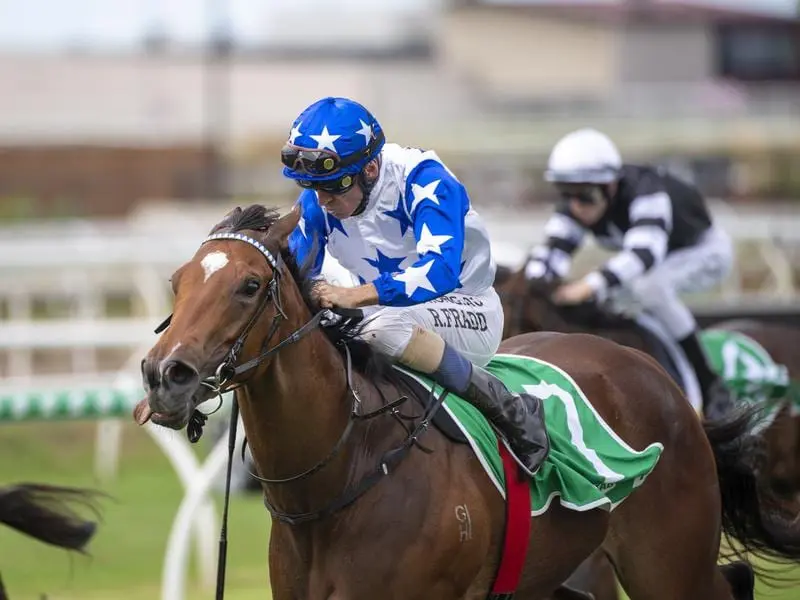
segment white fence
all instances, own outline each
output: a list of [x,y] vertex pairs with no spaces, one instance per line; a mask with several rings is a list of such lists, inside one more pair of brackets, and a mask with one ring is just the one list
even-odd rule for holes
[[[212,482],[224,467],[227,456],[227,438],[219,440],[204,463],[200,463],[184,437],[172,435],[170,431],[148,422],[145,429],[169,460],[184,490],[184,497],[173,522],[164,559],[162,582],[162,600],[184,600],[191,539],[195,538],[201,585],[207,589],[213,588],[217,554],[216,535],[218,528],[218,520],[214,506],[208,494]],[[0,389],[0,422],[51,421],[78,419],[98,419],[98,457],[108,466],[109,461],[115,462],[119,451],[119,418],[129,418],[136,403],[142,397],[137,378],[132,378],[129,373],[122,372],[111,381],[105,381],[100,377],[88,386],[86,381],[67,384],[62,380],[58,385],[18,386],[12,381],[5,381]]]
[[[157,204],[126,220],[44,224],[0,230],[0,358],[0,374],[31,381],[45,371],[36,368],[43,350],[68,352],[71,373],[85,375],[108,369],[103,357],[116,348],[125,356],[136,349],[155,342],[154,326],[170,312],[171,296],[168,279],[174,269],[192,256],[213,224],[222,217],[227,207],[219,205]],[[713,206],[714,216],[737,242],[739,264],[722,289],[723,299],[730,303],[752,296],[768,296],[771,302],[798,300],[792,252],[800,250],[800,211],[796,206],[770,207],[769,213],[751,209],[734,210],[719,202]],[[498,263],[512,266],[519,265],[535,240],[541,239],[546,213],[538,212],[524,213],[482,209]],[[596,248],[579,254],[575,271],[585,271],[604,256]],[[326,271],[344,282],[349,278],[334,261],[326,261]],[[108,307],[115,299],[128,305],[124,312],[114,317]],[[743,281],[755,272],[758,286],[745,292]],[[49,318],[40,318],[41,312],[50,313]]]

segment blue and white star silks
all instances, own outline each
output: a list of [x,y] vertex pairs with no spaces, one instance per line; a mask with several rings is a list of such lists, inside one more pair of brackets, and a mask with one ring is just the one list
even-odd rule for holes
[[433,235],[428,227],[427,223],[423,223],[416,249],[417,249],[418,254],[423,255],[430,251],[440,255],[442,254],[441,246],[454,237],[450,235]]
[[363,259],[381,273],[395,273],[402,270],[400,266],[406,259],[405,257],[401,257],[395,258],[384,255],[380,249],[376,249],[377,257],[376,259],[365,258]]
[[413,266],[398,274],[391,277],[395,281],[402,282],[404,286],[404,292],[407,297],[412,297],[419,288],[436,294],[437,290],[431,283],[429,273],[435,265],[435,260],[430,260],[419,266]]
[[328,224],[326,218],[326,214],[318,205],[315,192],[311,190],[304,190],[300,195],[297,203],[301,206],[301,215],[298,225],[289,237],[289,246],[298,264],[302,267],[307,267],[310,277],[320,277],[324,258],[324,251],[327,235]]
[[326,218],[328,229],[332,231],[337,230],[341,232],[344,236],[348,235],[343,225],[341,220],[334,216],[326,213]]
[[389,211],[384,211],[384,214],[394,219],[398,222],[400,229],[400,235],[401,237],[405,235],[406,231],[412,224],[410,218],[407,214],[402,196],[398,195],[397,204],[395,208]]
[[[342,220],[335,219],[319,206],[315,191],[302,191],[298,200],[302,213],[301,223],[289,238],[290,248],[299,262],[312,261],[312,275],[319,276],[324,251],[328,251],[343,266],[364,282],[372,282],[378,291],[380,304],[384,306],[405,306],[423,303],[456,290],[462,293],[479,295],[493,285],[495,269],[491,254],[488,236],[480,218],[472,209],[465,188],[433,153],[386,143],[383,150],[380,176],[370,195],[368,206],[362,214]],[[328,130],[328,136],[337,135],[336,131]]]

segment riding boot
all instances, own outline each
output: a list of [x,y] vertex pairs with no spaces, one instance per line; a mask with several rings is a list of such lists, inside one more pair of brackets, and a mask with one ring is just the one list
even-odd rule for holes
[[473,366],[468,387],[462,396],[474,405],[507,440],[516,461],[529,477],[533,477],[549,452],[549,444],[544,417],[544,411],[541,399],[527,394],[518,394],[510,392],[502,381],[483,368]]
[[703,397],[703,412],[706,418],[714,420],[724,417],[728,412],[734,408],[734,402],[726,383],[716,374],[710,365],[706,354],[695,330],[685,338],[678,341],[684,351],[687,358],[694,368]]

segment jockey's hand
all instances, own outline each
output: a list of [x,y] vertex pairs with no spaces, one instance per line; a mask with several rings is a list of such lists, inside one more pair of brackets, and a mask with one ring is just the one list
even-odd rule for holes
[[585,280],[580,280],[559,286],[553,294],[553,301],[558,304],[565,305],[571,305],[580,304],[594,299],[595,293],[593,288]]
[[312,293],[319,303],[321,308],[357,308],[374,305],[378,303],[378,294],[376,288],[372,283],[356,287],[344,287],[332,285],[326,282],[319,282],[314,287]]

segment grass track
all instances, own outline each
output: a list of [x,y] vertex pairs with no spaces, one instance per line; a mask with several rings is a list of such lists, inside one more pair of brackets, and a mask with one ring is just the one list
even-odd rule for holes
[[[168,462],[145,432],[132,425],[125,425],[122,457],[118,479],[105,487],[93,480],[92,468],[95,425],[91,423],[44,423],[39,424],[5,425],[0,428],[0,446],[4,451],[0,463],[0,483],[27,481],[100,487],[114,498],[104,502],[104,521],[91,547],[92,557],[71,557],[64,552],[27,539],[6,528],[0,528],[0,570],[12,600],[40,599],[45,592],[48,600],[159,600],[163,557],[169,529],[181,498],[181,487]],[[235,497],[231,506],[226,600],[268,600],[271,596],[268,590],[266,560],[269,520],[259,497]],[[800,568],[795,568],[792,574],[799,585],[771,590],[759,582],[757,598],[767,600],[800,600]],[[213,590],[199,590],[196,571],[190,575],[190,598],[200,600],[213,599]]]

